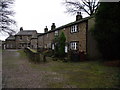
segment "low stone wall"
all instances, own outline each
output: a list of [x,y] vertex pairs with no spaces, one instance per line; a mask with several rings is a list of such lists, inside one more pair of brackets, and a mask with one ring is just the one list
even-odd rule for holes
[[24,49],[24,51],[28,57],[30,61],[32,61],[36,63],[39,63],[40,61],[40,55],[37,51],[33,50],[28,47]]

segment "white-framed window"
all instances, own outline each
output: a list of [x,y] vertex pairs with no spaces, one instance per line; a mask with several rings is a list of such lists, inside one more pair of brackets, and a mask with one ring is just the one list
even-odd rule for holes
[[65,53],[68,53],[68,48],[69,47],[65,46]]
[[51,48],[51,43],[48,43],[47,46],[47,48]]
[[55,36],[58,36],[58,31],[59,30],[55,31]]
[[47,44],[43,47],[46,48],[47,48]]
[[55,48],[54,44],[52,44],[52,50],[56,49]]
[[70,29],[71,33],[79,32],[78,31],[78,25],[74,25],[72,26],[71,27],[71,31]]
[[78,44],[78,42],[71,42],[70,45],[71,50],[77,50]]

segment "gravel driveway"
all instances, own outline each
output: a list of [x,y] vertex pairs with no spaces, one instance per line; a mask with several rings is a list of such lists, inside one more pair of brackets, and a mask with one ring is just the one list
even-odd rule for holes
[[[3,66],[2,70],[3,68],[2,72],[3,70],[2,75],[3,73],[2,78],[3,76],[2,87],[5,88],[47,88],[47,84],[53,81],[55,81],[54,77],[51,81],[51,78],[44,78],[45,75],[51,76],[52,75],[56,75],[58,76],[57,73],[51,72],[39,71],[41,70],[35,69],[31,67],[30,66],[31,63],[27,60],[28,59],[24,57],[24,58],[20,56],[20,54],[21,53],[17,52],[17,50],[5,50],[3,53]],[[59,77],[62,81],[63,80],[62,77]],[[58,82],[60,81],[59,79]]]

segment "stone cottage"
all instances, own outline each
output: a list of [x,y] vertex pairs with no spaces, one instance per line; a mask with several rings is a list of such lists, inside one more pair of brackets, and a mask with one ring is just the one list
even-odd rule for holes
[[37,33],[33,35],[30,40],[30,48],[37,50],[38,40],[37,36],[41,34],[42,33]]
[[15,49],[16,48],[15,37],[14,35],[10,35],[5,41],[6,45],[6,49]]
[[56,35],[57,36],[61,34],[61,32],[64,32],[66,38],[66,42],[65,51],[67,53],[72,50],[76,50],[82,52],[84,51],[86,55],[87,54],[90,58],[95,58],[100,56],[100,54],[97,49],[96,44],[96,42],[92,36],[90,31],[94,25],[95,24],[95,20],[94,16],[83,18],[82,17],[81,13],[78,12],[76,16],[76,21],[69,23],[60,27],[56,28],[55,23],[52,24],[51,28],[52,29],[48,31],[48,28],[47,27],[44,29],[45,33],[38,35],[38,48],[41,49],[50,49],[54,50],[55,42],[54,44],[53,39],[54,39]]
[[36,30],[23,30],[23,28],[21,27],[19,32],[18,33],[14,35],[10,35],[5,41],[6,50],[7,49],[22,49],[26,47],[31,47],[31,49],[33,45],[33,48],[37,48],[37,35],[39,35]]
[[36,30],[26,30],[20,29],[20,30],[15,36],[16,49],[21,49],[26,47],[30,47],[31,45],[30,46],[30,41],[32,37],[33,36],[38,33],[37,32]]

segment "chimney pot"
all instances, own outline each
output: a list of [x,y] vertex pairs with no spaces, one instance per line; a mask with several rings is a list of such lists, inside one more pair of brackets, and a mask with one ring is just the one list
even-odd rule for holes
[[81,12],[77,12],[76,19],[77,22],[79,20],[82,19],[82,17]]
[[51,30],[54,30],[56,28],[55,23],[52,23]]
[[45,33],[49,31],[48,30],[47,25],[44,30]]
[[20,27],[20,31],[23,31],[23,27]]

